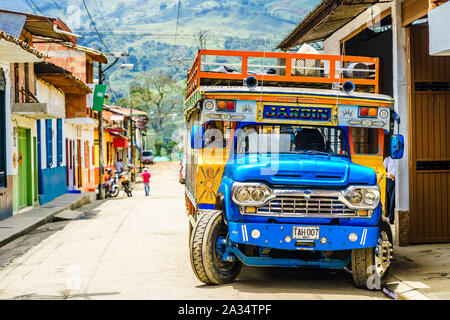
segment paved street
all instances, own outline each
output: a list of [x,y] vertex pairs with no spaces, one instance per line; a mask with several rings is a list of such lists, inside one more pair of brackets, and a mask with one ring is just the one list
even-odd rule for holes
[[184,209],[184,186],[178,183],[178,163],[163,164],[151,165],[151,197],[145,197],[142,184],[138,184],[132,198],[122,197],[122,191],[117,199],[91,203],[79,209],[85,214],[76,220],[60,221],[47,224],[12,242],[0,249],[0,299],[7,299],[350,299],[388,299],[383,293],[360,290],[353,287],[351,275],[343,271],[304,271],[292,269],[268,269],[244,267],[236,282],[232,284],[219,286],[205,286],[196,279],[191,269],[188,250],[188,221]]

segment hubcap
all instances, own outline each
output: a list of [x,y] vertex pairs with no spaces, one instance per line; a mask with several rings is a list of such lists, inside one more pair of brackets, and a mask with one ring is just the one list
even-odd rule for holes
[[381,231],[380,234],[377,245],[375,251],[375,262],[376,272],[382,277],[391,264],[393,248],[392,244],[389,239],[385,231]]

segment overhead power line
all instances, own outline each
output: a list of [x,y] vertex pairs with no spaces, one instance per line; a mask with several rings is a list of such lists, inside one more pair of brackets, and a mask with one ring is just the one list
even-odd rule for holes
[[87,7],[85,0],[82,0],[83,4],[87,14],[88,14],[89,18],[91,21],[96,33],[98,36],[101,42],[107,51],[108,53],[112,53],[109,48],[105,43],[103,40],[102,36],[100,34],[97,29],[94,21]]
[[64,11],[58,4],[55,0],[52,0],[52,2],[53,2],[55,6],[58,10],[64,17],[64,18],[68,20],[68,18],[64,12]]
[[31,9],[35,15],[39,15],[38,14],[36,11],[29,2],[28,0],[24,0]]
[[101,16],[103,20],[105,25],[109,32],[113,32],[110,23],[109,25],[109,20],[105,18],[105,16],[103,14],[101,9],[98,4],[96,0],[93,0],[94,3],[97,9],[97,11]]
[[[29,0],[35,7],[40,13],[42,16],[46,16],[45,15],[40,9],[33,1],[34,0]],[[28,2],[28,0],[27,0],[27,4]],[[35,12],[34,9],[33,11]]]

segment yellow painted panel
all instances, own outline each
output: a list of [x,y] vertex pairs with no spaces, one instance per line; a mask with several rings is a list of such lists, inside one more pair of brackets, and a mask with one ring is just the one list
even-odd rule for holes
[[212,148],[210,149],[203,149],[199,155],[197,169],[197,177],[196,181],[197,185],[196,199],[198,203],[215,204],[218,190],[221,182],[225,167],[229,154],[229,150],[225,149],[220,149]]
[[352,155],[352,162],[358,164],[374,169],[377,175],[377,184],[379,185],[381,193],[382,207],[385,211],[386,188],[386,171],[383,164],[383,157],[376,155]]

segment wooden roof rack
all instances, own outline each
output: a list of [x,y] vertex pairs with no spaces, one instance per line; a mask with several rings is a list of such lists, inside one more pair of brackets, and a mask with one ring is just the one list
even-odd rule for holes
[[379,93],[379,58],[332,55],[267,52],[231,51],[221,50],[199,50],[198,54],[188,72],[186,99],[201,85],[225,86],[243,86],[243,79],[253,75],[259,80],[259,85],[273,86],[332,89],[334,83],[343,83],[350,80],[356,85],[356,91]]

